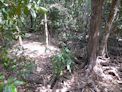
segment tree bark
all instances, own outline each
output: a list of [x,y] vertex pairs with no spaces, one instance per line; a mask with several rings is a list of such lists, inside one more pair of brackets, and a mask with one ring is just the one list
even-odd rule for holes
[[97,54],[98,47],[99,43],[98,45],[99,33],[99,32],[102,16],[102,8],[104,0],[92,0],[91,2],[92,16],[91,14],[90,27],[89,37],[88,44],[88,54],[87,52],[88,56],[88,60],[89,62],[88,71],[89,69],[88,74],[91,72],[92,72],[94,65],[95,67]]
[[104,35],[102,40],[101,47],[102,47],[100,51],[100,55],[104,57],[107,55],[107,45],[108,39],[110,35],[110,30],[111,32],[112,25],[116,17],[118,9],[119,4],[119,0],[112,0],[112,4],[111,7],[108,21],[105,27],[105,35]]
[[31,32],[35,31],[33,29],[33,18],[31,14],[30,15],[30,32]]
[[46,42],[46,47],[48,47],[49,43],[49,34],[47,24],[47,14],[45,12],[44,16],[45,22],[45,30]]
[[20,33],[21,33],[19,28],[20,27],[16,26],[17,33],[20,46],[23,46],[23,43],[22,38]]

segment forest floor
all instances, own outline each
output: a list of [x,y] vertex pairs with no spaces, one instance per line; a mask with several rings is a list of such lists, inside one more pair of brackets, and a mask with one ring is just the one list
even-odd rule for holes
[[[57,80],[55,85],[54,85],[53,89],[50,89],[50,87],[54,78],[53,73],[51,58],[55,55],[60,53],[60,48],[51,44],[51,42],[47,49],[45,46],[45,42],[44,37],[39,34],[28,33],[27,35],[26,33],[26,38],[23,39],[23,48],[18,50],[17,47],[19,47],[19,43],[16,43],[10,51],[13,57],[19,57],[23,56],[31,58],[29,59],[34,61],[33,62],[36,66],[36,68],[33,68],[32,72],[27,76],[22,78],[22,79],[28,83],[23,86],[20,86],[18,92],[97,92],[92,90],[92,85],[90,85],[91,82],[90,79],[88,85],[86,85],[86,79],[88,83],[88,81],[85,76],[85,69],[83,69],[81,64],[76,64],[74,69],[72,73],[67,73],[63,76],[62,76]],[[109,61],[110,61],[108,65],[108,63],[99,67],[105,67],[104,74],[107,75],[108,78],[105,79],[96,77],[93,80],[98,92],[122,92],[122,56],[111,56]],[[85,87],[86,89],[83,88]],[[102,69],[104,68],[100,68]]]

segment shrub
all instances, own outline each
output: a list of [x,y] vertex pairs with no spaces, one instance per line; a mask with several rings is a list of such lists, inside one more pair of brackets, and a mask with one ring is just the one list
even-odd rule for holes
[[61,53],[57,55],[52,58],[52,62],[54,73],[54,74],[58,76],[63,75],[64,71],[64,70],[68,70],[71,74],[71,72],[73,68],[74,63],[72,54],[71,53],[69,49],[65,48],[64,48]]
[[0,74],[0,92],[17,92],[17,86],[23,85],[25,83],[22,81],[20,81],[15,78],[9,78],[6,80],[4,75]]

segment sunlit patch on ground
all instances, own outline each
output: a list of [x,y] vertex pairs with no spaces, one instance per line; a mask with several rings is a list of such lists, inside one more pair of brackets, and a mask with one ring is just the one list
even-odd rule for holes
[[24,54],[26,56],[33,57],[31,58],[36,58],[42,56],[48,56],[49,57],[55,54],[56,53],[60,52],[59,48],[58,48],[54,46],[50,45],[47,47],[42,43],[40,42],[33,42],[35,41],[31,42],[23,41],[23,47],[22,45],[21,49],[16,47],[18,46],[16,44],[14,47],[11,51],[14,55],[16,52],[16,55],[23,55]]
[[[53,45],[49,45],[47,46],[43,43],[45,43],[44,40],[40,41],[39,35],[32,34],[28,34],[30,35],[24,39],[23,40],[23,45],[21,46],[20,47],[19,43],[16,43],[10,51],[10,55],[12,58],[15,57],[20,57],[22,56],[29,57],[35,60],[35,62],[34,62],[36,65],[36,69],[34,73],[35,74],[29,74],[31,75],[27,78],[25,80],[30,82],[33,86],[33,83],[39,82],[41,86],[42,87],[33,88],[36,90],[41,90],[38,92],[45,92],[47,90],[49,91],[50,89],[44,85],[47,85],[50,80],[51,77],[53,73],[52,72],[51,57],[59,53],[60,53],[60,49],[57,47]],[[27,89],[30,90],[32,89]],[[31,86],[30,84],[29,86]]]

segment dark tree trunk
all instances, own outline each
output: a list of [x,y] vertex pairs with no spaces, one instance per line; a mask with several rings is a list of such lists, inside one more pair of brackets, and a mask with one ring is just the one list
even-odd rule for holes
[[33,29],[33,18],[31,14],[30,17],[30,32],[31,32],[35,31]]
[[94,66],[95,66],[96,62],[97,53],[98,47],[99,43],[98,45],[99,36],[99,32],[102,16],[102,11],[103,1],[105,0],[91,0],[91,5],[92,13],[90,23],[90,30],[89,34],[88,49],[88,56],[89,64],[88,71],[89,69],[88,74],[92,71]]
[[101,47],[100,54],[101,56],[105,57],[107,53],[107,45],[108,39],[110,35],[110,30],[111,32],[112,25],[116,17],[118,9],[119,4],[119,0],[112,0],[112,3],[110,12],[108,21],[105,27],[105,35],[103,37],[101,45],[102,49]]

